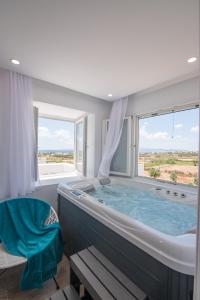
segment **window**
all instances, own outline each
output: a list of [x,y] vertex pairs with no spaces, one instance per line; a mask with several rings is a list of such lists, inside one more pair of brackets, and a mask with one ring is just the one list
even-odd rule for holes
[[66,176],[66,174],[71,174],[75,171],[74,154],[74,122],[72,122],[61,120],[39,117],[38,132],[38,158],[39,174],[42,179],[51,177],[62,176]]
[[141,176],[150,177],[171,182],[197,186],[198,180],[197,174],[198,170],[198,149],[199,141],[198,143],[199,121],[199,108],[194,108],[185,110],[167,113],[166,114],[156,115],[149,117],[139,118],[139,150],[138,175]]

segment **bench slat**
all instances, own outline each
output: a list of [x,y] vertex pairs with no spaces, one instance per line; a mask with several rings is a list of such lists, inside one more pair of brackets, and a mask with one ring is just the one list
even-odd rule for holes
[[63,290],[58,290],[55,294],[50,297],[50,300],[66,300],[67,299],[64,295],[62,291]]
[[104,268],[108,269],[113,275],[113,276],[117,278],[121,283],[123,285],[134,295],[139,299],[137,300],[145,300],[147,297],[145,293],[136,285],[125,275],[114,265],[99,251],[93,246],[92,246],[87,249],[106,267]]
[[88,267],[95,275],[100,281],[110,292],[114,297],[116,299],[137,300],[135,296],[134,296],[107,270],[101,262],[97,260],[95,256],[87,249],[83,250],[78,253],[79,257],[83,260]]
[[65,287],[63,290],[64,295],[65,295],[68,300],[80,300],[80,298],[77,293],[73,286],[68,286],[70,287]]
[[109,300],[114,300],[114,298],[106,289],[95,276],[91,271],[85,264],[77,254],[75,254],[70,257],[70,265],[73,270],[80,280],[82,282],[89,293],[95,300],[100,300],[104,299]]

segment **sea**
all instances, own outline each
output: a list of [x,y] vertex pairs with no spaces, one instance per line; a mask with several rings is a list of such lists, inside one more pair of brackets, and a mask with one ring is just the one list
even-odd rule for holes
[[38,149],[38,152],[41,153],[58,153],[56,154],[60,153],[64,154],[65,153],[69,153],[74,152],[74,149]]

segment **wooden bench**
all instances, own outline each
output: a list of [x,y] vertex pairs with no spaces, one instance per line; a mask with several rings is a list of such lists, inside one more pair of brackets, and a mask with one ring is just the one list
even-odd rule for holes
[[123,300],[148,300],[148,298],[142,290],[138,287],[113,264],[99,251],[94,247],[92,246],[79,252],[75,254],[70,257],[70,285],[69,289],[71,294],[69,298],[66,289],[58,291],[54,296],[49,299],[54,300],[65,300],[63,299],[75,300],[79,299],[81,285],[85,286],[84,287],[84,296],[81,297],[81,299],[93,300],[112,300],[116,299]]
[[74,286],[70,286],[68,287],[67,287],[61,290],[61,289],[58,291],[52,296],[51,296],[49,300],[80,300],[80,297],[79,297],[77,292],[76,291],[73,287]]

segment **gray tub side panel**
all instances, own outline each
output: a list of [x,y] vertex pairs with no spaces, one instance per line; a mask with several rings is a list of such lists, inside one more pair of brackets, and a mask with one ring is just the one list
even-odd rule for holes
[[59,194],[58,201],[58,211],[65,244],[65,252],[67,256],[69,256],[74,253],[92,245],[96,247],[137,285],[153,300],[192,300],[193,282],[193,276],[186,275],[175,271],[169,268],[152,257],[100,222],[72,203]]

